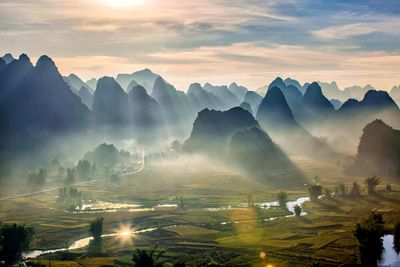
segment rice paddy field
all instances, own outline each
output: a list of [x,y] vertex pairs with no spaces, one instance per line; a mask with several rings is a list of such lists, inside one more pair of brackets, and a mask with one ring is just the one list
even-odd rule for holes
[[[354,235],[355,224],[363,216],[374,210],[383,214],[388,232],[393,227],[392,223],[400,217],[400,186],[391,180],[383,179],[376,196],[367,196],[365,190],[360,198],[340,197],[315,201],[304,201],[302,205],[305,215],[300,217],[292,216],[291,212],[274,204],[281,189],[268,186],[265,182],[257,181],[235,171],[210,164],[195,164],[171,162],[157,164],[153,162],[146,165],[143,171],[122,177],[118,180],[102,179],[96,182],[76,186],[81,193],[81,207],[71,207],[71,201],[60,201],[58,189],[36,194],[7,199],[0,202],[0,220],[4,223],[18,223],[32,226],[36,232],[30,250],[39,251],[38,257],[29,259],[50,266],[131,266],[132,253],[136,249],[151,249],[156,246],[166,253],[162,256],[168,267],[179,261],[185,261],[187,266],[280,266],[310,266],[315,263],[324,266],[336,266],[344,264],[354,264],[359,262],[358,245]],[[340,164],[319,162],[305,158],[291,158],[308,178],[310,183],[316,179],[322,186],[331,188],[341,181],[349,187],[355,181],[361,184],[366,177],[348,177],[341,172]],[[90,254],[84,243],[88,236],[89,223],[99,217],[104,217],[102,248],[102,253]],[[290,202],[308,196],[307,186],[286,190]],[[385,192],[386,183],[391,183],[393,190],[389,193]],[[64,249],[54,253],[43,252]]]

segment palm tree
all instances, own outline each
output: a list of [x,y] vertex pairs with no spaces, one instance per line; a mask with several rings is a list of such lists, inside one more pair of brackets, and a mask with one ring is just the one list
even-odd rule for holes
[[368,195],[371,195],[369,196],[376,194],[375,190],[376,186],[380,184],[380,179],[375,176],[374,176],[366,179],[364,183],[365,183],[366,187],[367,187]]
[[145,250],[136,249],[134,253],[132,258],[133,264],[134,267],[162,267],[165,265],[164,264],[160,259],[165,252],[166,251],[161,251],[163,250],[157,252],[157,247],[154,247],[149,253]]

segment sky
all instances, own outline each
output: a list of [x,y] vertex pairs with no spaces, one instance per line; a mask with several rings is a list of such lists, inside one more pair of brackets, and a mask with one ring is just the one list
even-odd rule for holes
[[0,0],[0,54],[10,52],[15,56],[26,52],[34,62],[40,55],[45,54],[53,58],[62,74],[66,75],[72,72],[85,79],[107,75],[114,76],[119,73],[130,73],[145,68],[150,68],[181,90],[186,91],[191,82],[221,84],[229,84],[234,81],[254,90],[269,83],[277,76],[294,78],[303,83],[311,81],[336,81],[342,89],[346,86],[371,84],[377,88],[389,90],[400,82],[400,0],[392,0],[200,0]]

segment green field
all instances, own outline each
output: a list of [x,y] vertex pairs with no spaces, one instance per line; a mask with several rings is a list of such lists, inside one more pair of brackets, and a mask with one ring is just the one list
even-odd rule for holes
[[[389,230],[395,220],[400,218],[400,187],[392,182],[393,192],[387,194],[384,190],[386,180],[378,187],[379,195],[370,198],[364,191],[362,197],[355,199],[344,197],[305,203],[304,208],[308,215],[301,217],[285,217],[289,211],[276,207],[264,209],[252,207],[246,208],[247,195],[252,194],[255,203],[275,200],[280,188],[269,187],[265,182],[257,181],[237,172],[225,169],[219,166],[181,162],[158,164],[147,164],[144,171],[113,182],[108,179],[91,184],[79,186],[83,201],[120,203],[141,205],[144,210],[121,210],[110,212],[84,213],[68,212],[68,204],[57,201],[58,190],[32,196],[16,198],[0,202],[0,221],[7,223],[15,222],[33,226],[36,231],[31,249],[44,250],[67,247],[77,240],[88,236],[88,226],[91,221],[100,216],[104,218],[103,234],[112,234],[127,228],[136,229],[157,228],[157,230],[145,233],[135,234],[130,238],[116,236],[103,238],[101,255],[94,256],[87,254],[86,248],[42,256],[36,260],[47,264],[50,260],[52,266],[99,266],[104,265],[129,266],[132,252],[137,248],[151,248],[156,246],[166,251],[165,259],[170,265],[179,259],[183,259],[190,266],[203,266],[210,261],[226,266],[309,266],[315,261],[325,266],[337,266],[341,264],[358,262],[358,248],[353,233],[357,220],[374,209],[383,214]],[[293,160],[312,182],[313,176],[319,176],[321,185],[331,187],[340,182],[350,186],[354,181],[361,183],[365,177],[346,177],[337,165],[313,161],[303,158],[293,158]],[[302,196],[308,196],[307,187],[287,190],[290,201]],[[179,204],[182,196],[184,208],[175,207],[171,204]],[[266,257],[260,258],[262,252],[266,253]],[[277,217],[271,221],[267,219]]]

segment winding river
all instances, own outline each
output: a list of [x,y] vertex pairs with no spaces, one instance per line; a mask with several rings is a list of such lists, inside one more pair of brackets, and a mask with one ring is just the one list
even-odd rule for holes
[[[164,208],[177,207],[177,204],[161,204],[157,205],[152,208],[144,208],[140,205],[135,205],[116,203],[99,202],[98,204],[89,204],[84,206],[82,208],[72,212],[75,213],[93,213],[122,211],[123,210],[132,212],[141,211],[152,211],[156,208]],[[23,253],[23,258],[27,259],[38,257],[42,255],[65,251],[79,249],[88,246],[93,237],[85,237],[72,243],[69,247],[49,250],[35,250]],[[294,207],[297,205],[302,205],[306,202],[310,201],[310,197],[301,197],[293,201],[287,202],[287,210],[293,214],[283,216],[266,218],[261,221],[271,221],[279,218],[296,216],[294,214]],[[118,233],[106,234],[102,235],[103,238],[123,236],[149,232],[157,230],[159,228],[148,228],[134,231]],[[267,202],[255,203],[255,205],[266,210],[272,207],[278,207],[279,203],[276,201],[271,202]],[[214,211],[238,209],[244,209],[244,206],[236,207],[226,206],[228,207],[210,208],[203,209],[209,211]],[[221,221],[220,225],[230,224],[245,223],[250,221]],[[307,212],[303,211],[299,216],[307,216]],[[162,227],[166,230],[172,226]]]

